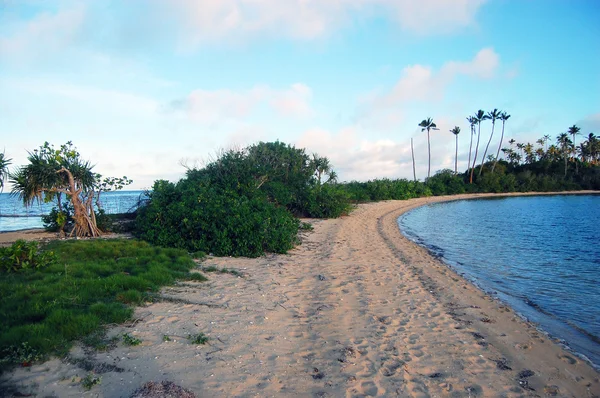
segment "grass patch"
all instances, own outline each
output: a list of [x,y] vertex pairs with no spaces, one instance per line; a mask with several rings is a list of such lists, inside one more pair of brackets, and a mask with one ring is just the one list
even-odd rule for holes
[[203,272],[212,273],[212,272],[217,273],[227,273],[236,276],[242,277],[243,275],[242,273],[234,269],[223,268],[219,268],[213,265],[209,266],[200,268]]
[[123,322],[131,318],[133,311],[132,306],[143,302],[163,285],[171,284],[176,280],[201,280],[205,277],[196,272],[188,272],[197,265],[184,250],[153,247],[145,242],[129,240],[55,241],[43,249],[55,253],[59,261],[40,269],[26,269],[16,273],[0,273],[0,345],[0,367],[33,361],[52,355],[66,354],[74,341],[88,337],[87,341],[91,345],[103,345],[99,337],[105,325]]

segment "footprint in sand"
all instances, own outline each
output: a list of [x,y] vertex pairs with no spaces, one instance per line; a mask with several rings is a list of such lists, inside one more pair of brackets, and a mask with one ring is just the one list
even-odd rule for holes
[[394,360],[387,361],[381,369],[381,373],[386,377],[390,377],[395,375],[398,369],[402,367],[404,364],[404,362],[397,359],[392,359]]
[[378,396],[379,394],[379,390],[375,383],[371,381],[365,381],[360,384],[359,391],[363,393],[364,395],[369,396]]

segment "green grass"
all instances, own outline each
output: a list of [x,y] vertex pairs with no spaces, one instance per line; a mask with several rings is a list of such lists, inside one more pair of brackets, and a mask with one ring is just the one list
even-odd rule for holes
[[171,284],[176,280],[204,280],[201,274],[188,272],[197,265],[184,250],[158,248],[137,240],[90,240],[53,242],[44,249],[53,251],[59,258],[55,264],[39,270],[29,269],[14,273],[0,273],[0,348],[0,367],[33,358],[37,359],[66,353],[74,341],[98,334],[109,324],[121,323],[131,318],[133,311],[132,305],[140,304],[150,295],[164,285]]
[[209,273],[213,272],[220,273],[227,273],[236,276],[242,277],[243,275],[242,273],[234,269],[223,268],[219,268],[213,265],[209,266],[200,268],[204,272]]

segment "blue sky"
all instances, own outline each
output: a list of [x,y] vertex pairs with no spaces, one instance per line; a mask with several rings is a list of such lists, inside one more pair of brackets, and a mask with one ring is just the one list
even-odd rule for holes
[[[417,125],[423,118],[432,117],[440,129],[431,134],[432,171],[454,167],[454,137],[448,130],[459,125],[459,170],[468,167],[469,127],[464,118],[481,109],[499,108],[513,115],[506,124],[505,141],[533,142],[547,133],[554,137],[576,123],[584,134],[600,132],[600,2],[579,0],[207,0],[55,1],[0,0],[0,146],[16,165],[25,164],[28,152],[48,141],[58,146],[70,139],[102,175],[132,177],[136,189],[150,188],[155,179],[178,180],[186,170],[182,164],[201,166],[222,149],[278,139],[330,158],[342,181],[378,178],[412,178],[410,139],[414,139],[418,179],[427,177],[427,138]],[[481,147],[488,141],[492,123],[482,124]],[[497,148],[500,136],[497,128],[490,148]]]

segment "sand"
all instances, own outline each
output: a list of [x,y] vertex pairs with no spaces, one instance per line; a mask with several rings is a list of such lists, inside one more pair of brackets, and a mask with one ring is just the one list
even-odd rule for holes
[[[142,340],[141,346],[126,347],[121,343],[106,352],[88,352],[77,346],[66,361],[57,359],[25,369],[21,368],[1,377],[0,385],[16,393],[64,397],[128,397],[147,381],[170,381],[195,393],[197,397],[303,396],[332,397],[397,396],[405,397],[546,396],[591,397],[600,395],[600,375],[590,365],[569,352],[502,303],[485,294],[401,234],[395,220],[408,209],[434,202],[486,195],[466,195],[362,204],[349,216],[331,220],[311,220],[315,230],[304,235],[302,244],[286,255],[270,255],[256,259],[208,257],[201,265],[239,270],[244,276],[211,273],[207,283],[183,283],[163,289],[162,296],[172,299],[138,308],[133,323],[112,328],[109,335],[118,336],[127,333]],[[103,379],[86,392],[79,381],[91,371]],[[186,336],[202,332],[210,338],[206,345],[191,344]]]

